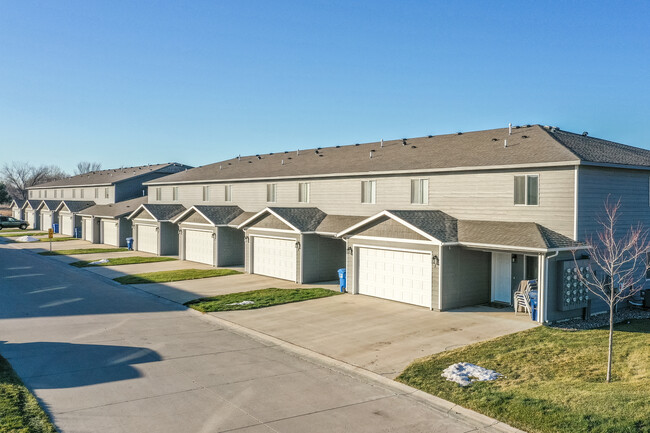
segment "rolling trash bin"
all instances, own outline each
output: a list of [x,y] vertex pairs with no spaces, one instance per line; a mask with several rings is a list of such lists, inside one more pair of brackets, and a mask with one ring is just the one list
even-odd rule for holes
[[343,268],[342,269],[338,269],[338,273],[340,285],[340,291],[342,292],[346,292],[346,270],[347,269]]
[[52,226],[54,233],[59,233],[59,224],[57,223],[53,223]]
[[74,230],[74,238],[81,238],[81,229],[79,227],[75,227]]
[[129,250],[133,250],[133,245],[134,239],[132,237],[128,237],[126,238],[127,248]]

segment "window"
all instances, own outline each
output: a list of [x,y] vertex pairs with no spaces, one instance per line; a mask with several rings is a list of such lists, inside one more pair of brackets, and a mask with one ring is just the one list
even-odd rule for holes
[[94,195],[97,200],[99,197],[99,190],[100,189],[96,188],[94,190]]
[[[650,268],[649,266],[646,270],[646,280],[650,280]],[[646,253],[646,267],[649,262],[650,264],[650,253]],[[647,293],[646,291],[646,296],[648,296]]]
[[362,189],[361,192],[361,203],[372,204],[376,203],[376,181],[372,180],[373,181],[362,181],[361,184]]
[[109,198],[109,189],[110,188],[106,187],[104,189],[104,198],[107,199]]
[[210,187],[208,186],[203,186],[202,197],[204,202],[205,201],[209,201],[210,199]]
[[224,188],[224,198],[226,202],[231,202],[232,200],[232,185],[225,185]]
[[61,193],[61,198],[64,198],[64,191],[62,188]]
[[178,187],[173,187],[172,190],[172,199],[177,202],[179,195]]
[[514,205],[539,205],[539,175],[519,175],[514,177]]
[[29,193],[29,197],[32,198],[33,198],[33,191],[30,191]]
[[428,204],[429,179],[411,179],[411,204]]
[[44,198],[47,198],[48,192],[46,189],[44,192]]
[[276,202],[276,196],[277,184],[267,184],[267,202]]
[[310,201],[310,183],[299,183],[299,202],[302,203],[309,203]]
[[40,189],[38,192],[38,197],[41,198],[42,192]]
[[74,189],[72,189],[72,198],[75,198],[76,196],[76,190]]
[[80,198],[84,198],[84,189],[80,189]]
[[161,201],[162,197],[162,192],[160,187],[156,187],[158,188],[155,188],[155,195],[156,201]]
[[54,191],[54,198],[57,198],[57,194],[58,190],[54,190],[53,193]]

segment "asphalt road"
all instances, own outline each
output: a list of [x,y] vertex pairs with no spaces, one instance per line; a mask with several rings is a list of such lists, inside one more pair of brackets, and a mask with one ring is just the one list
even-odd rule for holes
[[247,432],[458,432],[477,431],[476,427],[445,415],[409,395],[364,378],[304,359],[285,350],[230,331],[190,313],[180,306],[127,287],[121,287],[93,273],[7,245],[0,245],[0,354],[8,359],[29,388],[33,390],[62,432]]

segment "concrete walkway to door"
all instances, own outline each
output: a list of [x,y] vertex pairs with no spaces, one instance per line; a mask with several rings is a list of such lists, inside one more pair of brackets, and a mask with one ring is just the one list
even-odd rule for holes
[[524,314],[515,315],[512,311],[479,306],[460,309],[447,312],[434,312],[424,308],[365,296],[364,295],[344,295],[256,310],[210,313],[214,316],[274,337],[358,367],[363,368],[393,379],[416,358],[532,328],[539,325]]

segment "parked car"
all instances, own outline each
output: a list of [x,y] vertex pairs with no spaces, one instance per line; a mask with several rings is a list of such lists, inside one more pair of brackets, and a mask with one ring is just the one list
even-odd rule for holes
[[0,216],[0,230],[4,228],[12,228],[17,227],[21,229],[21,230],[25,230],[29,225],[26,221],[6,216]]

